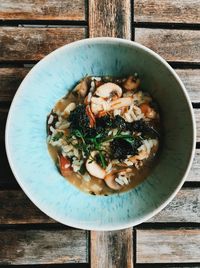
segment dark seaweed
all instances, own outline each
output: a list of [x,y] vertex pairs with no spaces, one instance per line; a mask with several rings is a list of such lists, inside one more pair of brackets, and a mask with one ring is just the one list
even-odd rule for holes
[[126,158],[129,155],[134,155],[138,153],[137,150],[141,145],[142,143],[140,139],[138,138],[133,139],[133,140],[131,143],[121,138],[117,139],[114,139],[111,143],[111,150],[112,158],[114,159],[118,159],[122,160]]

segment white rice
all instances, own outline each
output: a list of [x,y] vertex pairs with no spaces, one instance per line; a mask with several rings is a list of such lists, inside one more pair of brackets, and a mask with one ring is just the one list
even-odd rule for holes
[[51,126],[50,125],[50,130],[52,133],[53,134],[54,134],[56,130]]
[[111,161],[107,167],[106,166],[106,171],[107,173],[111,172],[112,168],[112,164]]
[[54,119],[53,115],[51,113],[48,120],[48,124],[52,124]]
[[90,91],[88,94],[87,101],[90,103],[91,102],[92,94]]
[[121,110],[119,109],[115,109],[113,113],[115,115],[113,116],[120,115],[121,114]]
[[69,128],[70,124],[70,122],[66,122],[66,123],[60,125],[59,128],[60,129],[62,130],[65,129]]
[[68,145],[66,145],[62,147],[62,148],[65,153],[71,152],[69,151],[73,150],[74,147],[70,144]]
[[133,164],[134,163],[127,159],[123,162],[128,166],[132,166]]
[[91,79],[93,80],[100,81],[101,81],[101,77],[92,77]]

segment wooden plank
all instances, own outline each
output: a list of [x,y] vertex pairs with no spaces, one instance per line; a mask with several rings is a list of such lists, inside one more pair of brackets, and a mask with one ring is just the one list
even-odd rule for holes
[[200,92],[199,88],[200,82],[200,69],[175,69],[175,70],[180,77],[184,84],[189,94],[190,98],[193,103],[200,103]]
[[169,61],[190,62],[200,63],[200,31],[192,30],[179,30],[157,29],[139,28],[135,28],[135,41],[136,41],[144,45],[153,50],[159,54],[164,58]]
[[79,20],[86,20],[85,9],[85,0],[72,0],[74,1],[67,0],[63,1],[63,0],[18,0],[13,1],[11,0],[5,0],[1,2],[0,19],[5,20],[70,20],[74,21]]
[[[92,37],[104,36],[125,38],[130,39],[132,35],[131,30],[131,1],[127,0],[89,0],[89,36]],[[113,268],[121,267],[126,268],[133,268],[133,247],[132,228],[126,230],[111,232],[99,232],[91,231],[91,268],[102,268],[106,267]]]
[[[18,87],[25,76],[28,72],[29,72],[30,68],[0,68],[0,82],[1,80],[0,89],[0,102],[6,101],[10,102],[12,99]],[[182,80],[189,94],[190,98],[193,103],[200,103],[200,92],[199,88],[200,82],[200,69],[175,69],[175,70]]]
[[118,0],[89,0],[89,37],[107,36],[112,37],[117,37],[131,39],[131,9],[129,0],[122,0],[124,1]]
[[11,170],[8,162],[5,150],[5,146],[4,141],[2,142],[0,142],[0,159],[1,163],[0,174],[0,187],[9,186],[7,185],[12,186],[10,185],[17,187],[17,183]]
[[16,265],[18,264],[22,265],[43,264],[51,264],[55,263],[57,264],[66,263],[79,262],[83,263],[88,262],[87,251],[87,232],[83,230],[74,230],[70,229],[66,230],[4,230],[0,231],[0,249],[0,264],[12,264]]
[[197,131],[196,130],[197,134],[197,142],[200,142],[200,109],[194,109],[195,118],[196,122],[196,129]]
[[200,181],[200,149],[196,149],[194,158],[192,166],[186,180],[189,181]]
[[134,0],[134,20],[137,22],[153,22],[176,23],[192,23],[196,24],[200,23],[200,1],[192,0],[181,0],[183,1],[175,0]]
[[127,229],[118,231],[98,232],[91,232],[91,252],[90,252],[92,268],[103,268],[107,267],[111,268],[112,267],[119,268],[123,267],[132,268],[133,266],[133,242],[132,244],[133,237],[133,233],[131,228]]
[[155,230],[151,229],[149,230],[137,230],[137,245],[136,262],[139,263],[187,263],[200,262],[200,229],[186,229],[166,230],[168,229],[160,230]]
[[50,52],[63,45],[86,37],[86,28],[82,27],[77,27],[55,28],[29,28],[7,27],[0,27],[0,48],[1,46],[0,55],[0,61],[10,61],[35,60],[39,60],[43,57]]
[[196,223],[200,223],[200,193],[199,188],[184,188],[179,191],[179,192],[174,199],[170,202],[168,206],[155,216],[149,220],[147,221],[150,222],[158,222],[162,223],[171,222],[185,222]]
[[36,207],[24,193],[22,190],[3,190],[1,191],[0,192],[0,224],[31,224],[38,223],[36,224],[47,223],[55,223],[55,221],[46,215]]
[[28,72],[29,72],[30,68],[0,68],[0,82],[1,80],[0,87],[0,102],[8,102],[12,101],[13,97],[17,90],[20,84]]
[[[55,221],[47,216],[36,207],[26,196],[22,190],[2,190],[0,193],[0,224],[28,224],[55,223]],[[167,207],[158,214],[149,220],[148,222],[156,222],[160,223],[171,222],[177,222],[200,223],[200,192],[198,188],[183,188],[172,201]],[[98,255],[93,253],[99,250],[99,254],[101,254],[102,247],[105,249],[107,242],[111,243],[122,236],[126,238],[130,234],[132,238],[131,230],[132,229],[127,229],[124,235],[124,231],[116,232],[92,232],[91,236],[92,252],[94,259],[91,260],[95,263],[98,261],[95,256]],[[101,259],[101,263],[114,263],[111,252]],[[120,260],[123,261],[124,255],[120,253]],[[127,241],[121,241],[120,247]],[[127,259],[129,262],[131,258],[129,254]],[[117,248],[118,254],[121,248]],[[113,244],[113,250],[116,250],[114,246]],[[133,240],[130,238],[130,242]],[[132,253],[130,252],[127,253],[130,254]]]

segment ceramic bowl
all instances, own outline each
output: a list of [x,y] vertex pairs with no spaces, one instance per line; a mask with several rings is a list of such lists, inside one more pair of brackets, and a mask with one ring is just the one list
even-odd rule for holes
[[[35,205],[52,218],[59,222],[74,227],[91,230],[110,230],[121,229],[136,225],[149,219],[166,206],[180,189],[190,168],[195,146],[195,124],[191,104],[183,84],[177,75],[164,59],[149,49],[137,43],[125,40],[112,38],[93,38],[71,43],[60,48],[51,53],[39,62],[28,74],[20,86],[13,100],[8,116],[6,128],[6,149],[10,165],[15,176],[22,189]],[[134,73],[138,73],[142,81],[142,87],[149,92],[159,104],[161,112],[161,118],[163,126],[163,140],[159,163],[144,182],[128,192],[106,196],[97,196],[89,195],[77,189],[59,174],[47,150],[46,137],[46,117],[57,100],[66,94],[67,90],[71,88],[85,75],[103,75],[124,76]]]

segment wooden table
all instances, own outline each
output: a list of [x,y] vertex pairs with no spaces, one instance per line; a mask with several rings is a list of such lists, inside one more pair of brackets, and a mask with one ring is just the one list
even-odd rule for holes
[[[94,268],[169,267],[200,267],[200,103],[200,0],[137,0],[131,1],[127,0],[43,0],[0,0],[0,144],[0,265],[22,265],[38,267],[90,267]],[[197,142],[195,159],[188,177],[182,189],[171,203],[159,214],[147,222],[136,227],[121,231],[107,232],[89,232],[64,226],[47,217],[32,204],[19,187],[8,165],[4,145],[4,128],[8,110],[13,97],[21,81],[35,63],[57,47],[76,40],[96,36],[111,36],[131,39],[143,44],[157,52],[166,59],[180,76],[185,84],[191,99],[196,117],[197,127]]]

